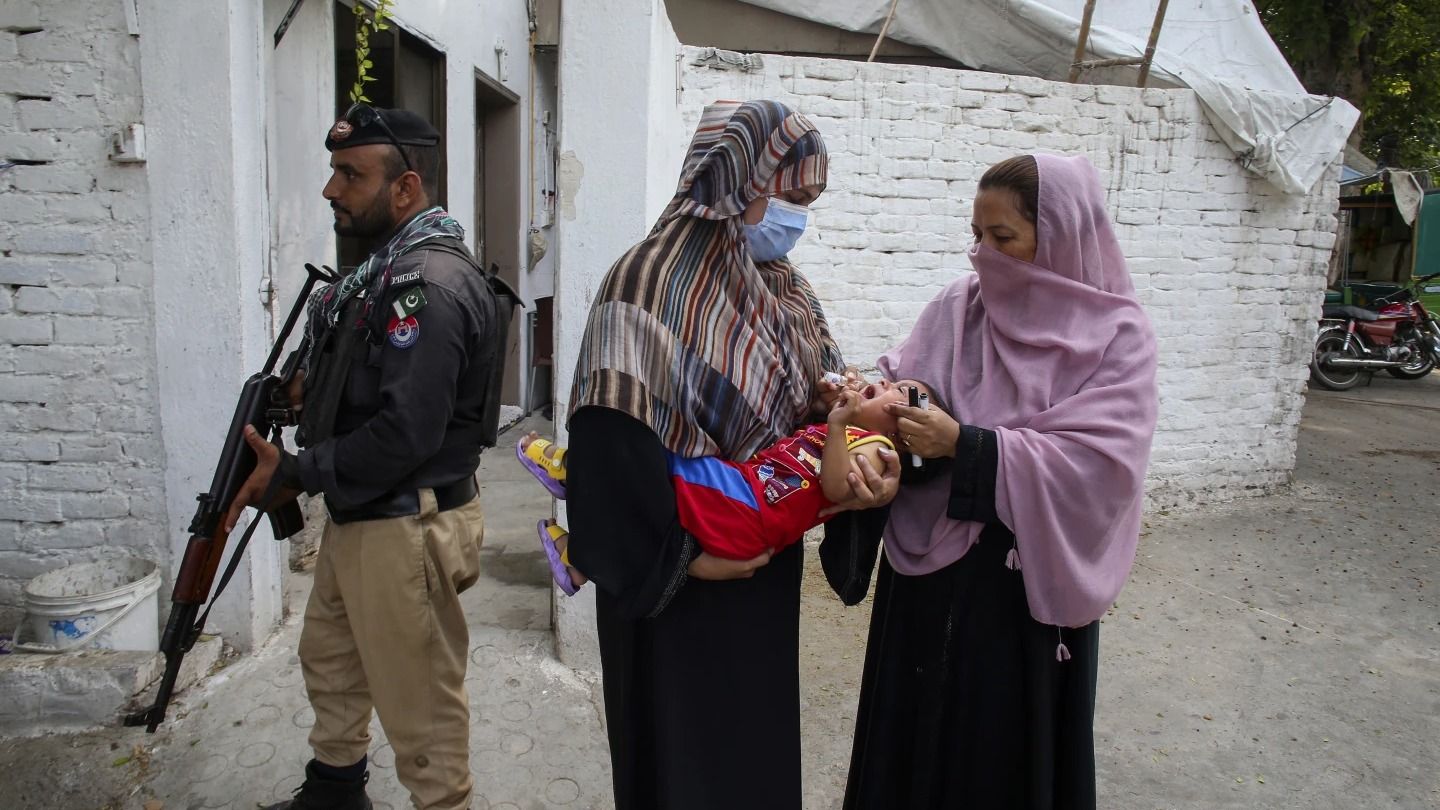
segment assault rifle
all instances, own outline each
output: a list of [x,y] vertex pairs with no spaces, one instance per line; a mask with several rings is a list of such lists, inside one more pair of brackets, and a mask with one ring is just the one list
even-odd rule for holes
[[[244,382],[209,490],[196,497],[199,503],[189,528],[190,536],[172,592],[172,608],[159,646],[167,661],[153,705],[123,718],[126,726],[144,726],[151,733],[163,722],[183,660],[201,634],[210,611],[234,573],[253,532],[259,524],[258,516],[252,520],[236,545],[213,598],[210,593],[228,540],[222,521],[239,490],[255,469],[256,457],[244,439],[243,429],[250,424],[262,435],[279,442],[282,430],[296,421],[287,395],[304,352],[305,344],[291,355],[278,375],[274,371],[286,341],[302,313],[316,282],[333,283],[338,277],[328,266],[322,270],[306,263],[307,278],[262,369]],[[269,515],[275,539],[289,538],[303,528],[303,517],[295,500],[272,510],[267,508],[276,488],[274,481],[257,507]],[[209,597],[209,606],[200,612]]]

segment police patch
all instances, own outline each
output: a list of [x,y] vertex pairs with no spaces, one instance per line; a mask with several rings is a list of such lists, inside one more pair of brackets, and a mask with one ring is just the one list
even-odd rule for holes
[[427,301],[422,290],[418,288],[400,293],[392,303],[396,319],[403,319],[413,314],[426,305]]
[[390,344],[398,349],[410,348],[418,339],[419,333],[419,325],[416,317],[411,316],[404,318],[392,318],[387,329]]

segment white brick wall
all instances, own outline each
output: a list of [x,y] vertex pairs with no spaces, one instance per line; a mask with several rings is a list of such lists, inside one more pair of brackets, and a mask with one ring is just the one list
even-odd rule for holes
[[831,156],[830,187],[815,206],[814,227],[792,256],[814,284],[849,362],[872,368],[878,354],[902,340],[923,304],[968,265],[970,205],[978,179],[989,164],[1027,150],[1083,153],[1099,167],[1137,289],[1160,338],[1161,419],[1151,464],[1151,501],[1161,504],[1261,489],[1286,481],[1293,462],[1309,352],[1335,226],[1338,188],[1334,169],[1308,197],[1286,196],[1243,170],[1207,122],[1193,92],[1054,83],[1032,78],[933,68],[765,56],[763,70],[747,74],[692,65],[697,51],[687,48],[680,108],[689,131],[704,105],[715,99],[775,98],[809,115],[824,135]]
[[12,628],[21,585],[39,573],[73,561],[90,559],[106,548],[122,547],[168,566],[170,546],[164,510],[162,451],[155,406],[156,374],[151,302],[149,200],[144,165],[112,163],[107,157],[109,132],[142,119],[138,43],[127,32],[123,4],[112,0],[70,0],[63,2],[0,1],[0,158],[24,163],[0,177],[0,629]]

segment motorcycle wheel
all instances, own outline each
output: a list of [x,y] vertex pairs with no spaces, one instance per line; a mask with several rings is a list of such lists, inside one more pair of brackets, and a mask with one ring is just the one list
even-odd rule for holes
[[1358,369],[1339,369],[1322,365],[1321,360],[1327,355],[1339,354],[1349,358],[1361,359],[1358,351],[1353,345],[1346,347],[1345,332],[1337,330],[1327,330],[1318,336],[1310,368],[1312,381],[1327,389],[1339,391],[1352,389],[1361,382],[1365,371]]
[[1385,369],[1393,377],[1404,380],[1414,380],[1422,378],[1430,374],[1435,367],[1435,361],[1418,345],[1412,342],[1410,345],[1415,354],[1416,359],[1407,365],[1396,368]]

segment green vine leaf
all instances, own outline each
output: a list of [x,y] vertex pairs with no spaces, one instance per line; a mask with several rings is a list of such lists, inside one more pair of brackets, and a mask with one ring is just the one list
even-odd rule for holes
[[372,32],[385,31],[392,27],[385,23],[391,16],[394,0],[377,0],[373,12],[369,10],[361,0],[357,0],[353,8],[356,21],[355,35],[356,49],[356,79],[348,95],[352,103],[372,101],[364,94],[364,85],[377,81],[376,77],[370,75],[369,70],[375,66],[370,57],[370,36]]

